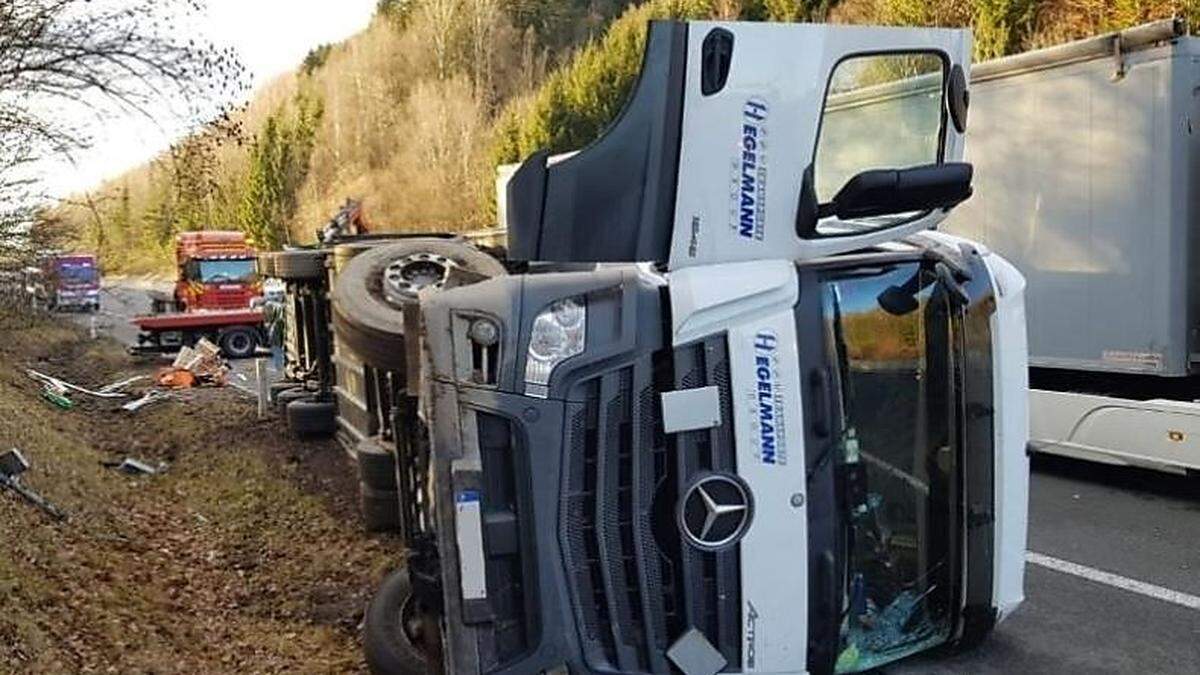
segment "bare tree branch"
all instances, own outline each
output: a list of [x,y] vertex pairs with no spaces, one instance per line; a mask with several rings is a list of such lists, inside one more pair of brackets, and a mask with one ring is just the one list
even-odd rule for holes
[[186,26],[204,11],[203,0],[0,0],[0,255],[14,247],[13,238],[27,231],[43,196],[26,170],[40,159],[86,147],[90,141],[77,122],[89,113],[100,119],[116,114],[138,114],[150,119],[182,108],[186,120],[200,124],[218,116],[224,106],[246,90],[247,74],[232,49],[219,47],[197,38]]

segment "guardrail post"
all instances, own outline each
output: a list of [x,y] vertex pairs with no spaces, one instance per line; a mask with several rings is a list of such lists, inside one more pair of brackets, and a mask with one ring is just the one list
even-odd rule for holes
[[269,379],[267,373],[267,360],[264,358],[259,358],[255,360],[255,370],[257,386],[258,410],[258,419],[265,419],[267,415],[269,392]]

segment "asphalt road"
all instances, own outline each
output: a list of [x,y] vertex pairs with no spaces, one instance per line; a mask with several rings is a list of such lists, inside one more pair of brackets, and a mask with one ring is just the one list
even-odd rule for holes
[[[1200,606],[1182,606],[1188,597],[1176,597],[1171,601],[1147,595],[1147,589],[1129,590],[1031,563],[1026,570],[1026,601],[983,646],[973,652],[949,658],[920,658],[886,669],[887,673],[1174,673],[1194,675],[1200,672]],[[1143,470],[1111,467],[1053,457],[1037,457],[1031,481],[1029,549],[1033,552],[1196,598],[1200,593],[1200,481]]]
[[[888,674],[933,673],[1057,673],[1200,674],[1200,534],[1200,478],[1183,478],[1149,471],[1106,466],[1052,457],[1037,457],[1031,481],[1029,548],[1032,553],[1081,566],[1069,572],[1032,563],[1026,567],[1026,601],[981,648],[959,656],[919,657],[885,669]],[[105,285],[97,328],[131,345],[137,334],[127,319],[148,311],[147,284],[125,282]],[[253,361],[234,363],[235,372],[246,375],[245,386],[253,387]],[[86,326],[90,317],[78,317]]]

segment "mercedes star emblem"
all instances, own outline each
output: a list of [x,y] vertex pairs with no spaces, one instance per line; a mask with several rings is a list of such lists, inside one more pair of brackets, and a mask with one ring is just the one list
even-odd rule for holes
[[738,477],[721,473],[703,475],[686,490],[678,510],[679,524],[684,537],[692,546],[709,551],[721,550],[737,543],[745,534],[752,515],[752,503],[749,490]]

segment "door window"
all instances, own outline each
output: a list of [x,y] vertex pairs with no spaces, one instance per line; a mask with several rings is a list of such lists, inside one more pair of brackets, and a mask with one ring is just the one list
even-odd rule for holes
[[[941,160],[945,126],[944,101],[946,61],[942,54],[930,52],[857,55],[838,62],[832,73],[826,95],[815,154],[812,179],[818,204],[828,204],[856,176],[865,171],[880,169],[902,169],[937,163]],[[817,223],[816,236],[823,237],[856,234],[891,227],[924,215],[910,212],[843,221],[831,216],[823,218]]]

